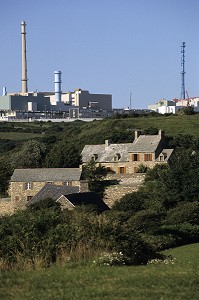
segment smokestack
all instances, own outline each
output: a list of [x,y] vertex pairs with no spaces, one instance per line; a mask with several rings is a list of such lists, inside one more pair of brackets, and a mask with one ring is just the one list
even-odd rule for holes
[[55,77],[54,78],[55,82],[54,80],[55,86],[55,101],[57,102],[61,102],[61,95],[62,91],[61,90],[61,73],[62,75],[61,71],[55,71],[54,74]]
[[22,93],[26,93],[28,92],[27,81],[27,67],[26,50],[26,25],[25,21],[22,21],[21,24],[22,43]]

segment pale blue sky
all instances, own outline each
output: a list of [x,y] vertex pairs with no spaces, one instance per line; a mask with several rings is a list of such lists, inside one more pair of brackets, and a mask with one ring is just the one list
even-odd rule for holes
[[8,92],[17,92],[21,90],[21,31],[20,24],[23,19],[27,22],[28,90],[54,91],[54,70],[62,70],[62,91],[72,91],[76,88],[86,89],[93,93],[109,93],[113,95],[113,107],[129,107],[130,91],[132,95],[132,108],[147,108],[148,104],[154,103],[161,98],[172,99],[180,96],[181,88],[181,58],[180,47],[182,42],[186,41],[186,88],[190,96],[199,96],[199,41],[198,37],[199,27],[199,0],[56,0],[0,0],[0,34],[1,38],[0,51],[0,88],[6,86]]

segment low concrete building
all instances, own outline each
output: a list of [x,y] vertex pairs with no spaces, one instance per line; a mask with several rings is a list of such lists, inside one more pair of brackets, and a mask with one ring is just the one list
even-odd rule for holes
[[82,152],[82,159],[83,165],[85,165],[92,161],[95,161],[97,165],[101,165],[107,168],[111,171],[117,174],[130,174],[138,172],[139,168],[142,166],[149,168],[151,168],[160,163],[168,163],[169,160],[174,149],[169,149],[165,148],[165,138],[164,133],[160,130],[158,135],[141,135],[141,131],[135,131],[135,139],[133,143],[116,144],[112,144],[106,139],[105,144],[97,145],[86,145]]
[[27,93],[22,95],[20,94],[9,94],[2,96],[0,96],[0,110],[11,111],[41,111],[50,110],[51,108],[50,98],[49,97],[45,97],[43,93]]

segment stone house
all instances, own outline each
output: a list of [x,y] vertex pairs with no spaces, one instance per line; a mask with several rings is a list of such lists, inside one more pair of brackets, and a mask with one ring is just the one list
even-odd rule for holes
[[109,209],[109,208],[96,193],[86,191],[82,192],[78,186],[61,186],[50,184],[46,184],[27,204],[26,206],[30,206],[32,204],[37,203],[47,198],[51,198],[52,199],[56,202],[60,203],[62,209],[66,209],[71,210],[78,206],[85,206],[92,205],[96,207],[99,211],[103,211]]
[[11,201],[13,205],[14,209],[21,209],[25,208],[27,204],[46,184],[50,185],[51,184],[59,186],[63,186],[78,187],[80,190],[80,185],[81,169],[77,168],[37,168],[33,169],[15,169],[13,175],[11,176],[9,192],[11,197]]
[[142,135],[140,131],[135,131],[135,138],[133,143],[116,144],[112,144],[106,139],[105,144],[97,145],[86,145],[83,149],[81,154],[82,156],[82,161],[83,165],[87,164],[91,161],[95,161],[98,165],[100,164],[105,167],[117,174],[131,174],[136,173],[141,165],[150,168],[154,167],[157,164],[164,163],[168,163],[174,149],[169,149],[165,148],[165,137],[163,131],[159,130],[159,133],[156,135]]

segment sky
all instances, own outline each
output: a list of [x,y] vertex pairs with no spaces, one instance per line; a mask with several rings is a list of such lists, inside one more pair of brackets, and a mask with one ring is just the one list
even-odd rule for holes
[[185,87],[190,97],[199,96],[199,40],[198,36],[199,28],[199,0],[193,0],[43,0],[0,0],[1,15],[0,20],[0,90],[5,86],[8,92],[21,92],[21,21],[26,21],[27,41],[28,84],[28,91],[54,91],[54,71],[60,70],[62,74],[62,91],[67,92],[79,88],[87,90],[91,93],[112,94],[114,108],[128,108],[131,101],[131,108],[147,108],[148,104],[153,104],[162,98],[169,100],[181,97],[181,43],[186,42],[185,55]]

